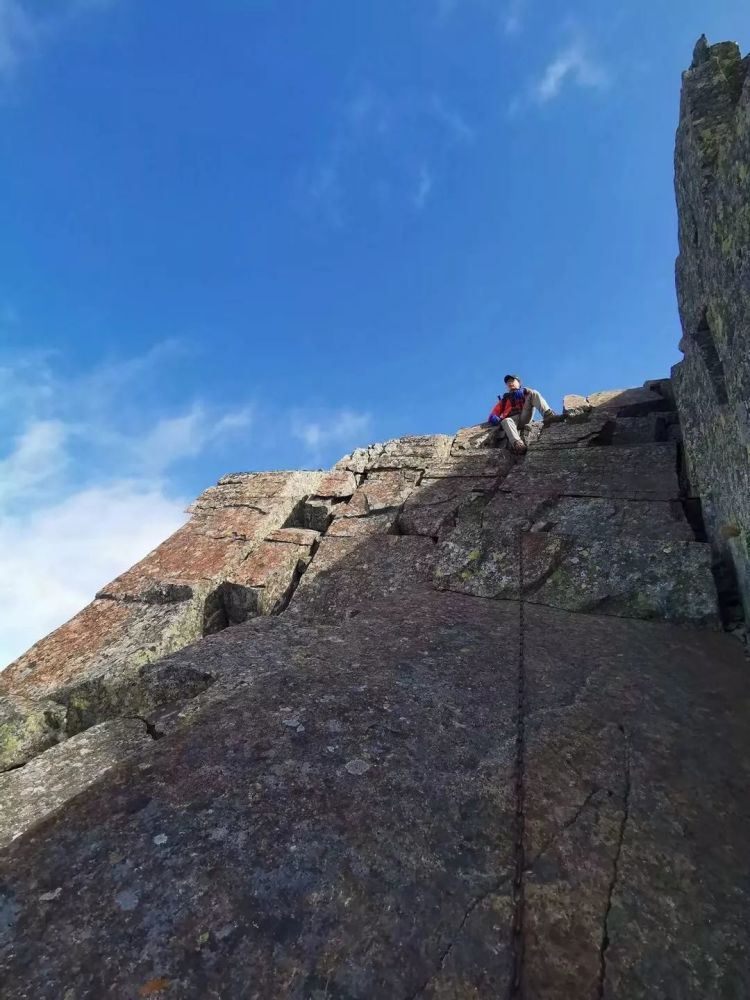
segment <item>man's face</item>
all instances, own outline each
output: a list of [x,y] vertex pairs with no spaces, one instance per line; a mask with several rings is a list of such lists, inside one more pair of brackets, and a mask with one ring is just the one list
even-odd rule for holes
[[520,388],[520,381],[515,378],[509,380],[506,384],[509,391],[513,391]]

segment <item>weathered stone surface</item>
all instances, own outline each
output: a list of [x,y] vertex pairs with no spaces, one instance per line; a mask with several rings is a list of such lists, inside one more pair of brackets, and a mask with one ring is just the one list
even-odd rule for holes
[[481,597],[509,599],[518,597],[522,562],[525,600],[567,610],[648,619],[654,618],[719,628],[719,615],[709,547],[700,543],[669,541],[657,543],[614,536],[604,540],[581,540],[573,536],[545,532],[523,533],[494,539],[496,545],[488,545],[480,532],[451,534],[439,547],[435,576],[437,587]]
[[262,538],[264,534],[275,521],[269,521],[269,516],[274,510],[273,501],[266,504],[263,510],[247,507],[213,508],[202,511],[195,515],[191,522],[191,529],[213,539],[233,538],[248,541]]
[[358,517],[387,509],[400,507],[411,494],[421,478],[422,472],[405,467],[404,469],[368,473],[367,477],[359,487],[347,505],[338,506],[336,513],[336,517]]
[[31,758],[53,746],[63,737],[64,733],[66,711],[64,706],[52,701],[29,702],[25,699],[13,698],[0,698],[0,771],[4,771],[20,766]]
[[594,393],[587,397],[587,402],[592,406],[594,414],[609,413],[622,417],[632,417],[641,416],[654,412],[665,412],[673,408],[670,400],[661,393],[653,388],[638,388],[607,390]]
[[745,772],[741,713],[731,706],[747,681],[729,665],[736,662],[724,636],[647,623],[586,616],[584,620],[548,610],[528,608],[526,821],[527,843],[525,996],[564,1000],[573,997],[645,1000],[658,997],[742,996],[747,980],[748,956],[736,930],[749,901],[746,888],[738,889],[729,872],[742,861],[734,851],[734,838],[716,837],[716,830],[746,822],[750,805],[724,752]]
[[493,492],[497,484],[496,478],[480,476],[475,477],[467,476],[452,477],[423,478],[418,487],[406,502],[405,509],[443,503],[449,501],[460,503],[478,494],[484,495]]
[[4,803],[0,815],[0,849],[45,818],[54,814],[58,809],[96,781],[111,768],[151,742],[143,721],[121,719],[98,725],[54,747],[22,768],[0,776],[0,802]]
[[[235,488],[239,488],[243,496],[252,497],[271,497],[278,498],[303,496],[317,493],[319,485],[329,474],[322,471],[294,470],[290,471],[243,473],[229,474],[221,477],[215,489],[226,489],[231,496]],[[223,506],[229,505],[226,498]]]
[[458,507],[478,495],[483,495],[492,489],[496,480],[483,477],[468,477],[423,479],[419,487],[405,504],[398,518],[400,533],[427,536],[435,538],[443,534],[445,530],[453,526]]
[[290,605],[290,611],[309,617],[314,615],[322,620],[338,619],[345,614],[357,613],[371,601],[384,597],[407,596],[412,592],[430,589],[435,555],[435,545],[427,538],[390,535],[377,535],[370,537],[324,537],[314,559],[302,578]]
[[187,524],[135,566],[102,589],[96,597],[138,600],[155,603],[167,603],[172,600],[186,600],[192,596],[191,584],[210,581],[242,559],[249,547],[243,540],[232,537],[208,537],[194,530],[191,524]]
[[750,85],[749,60],[733,42],[710,46],[702,38],[690,68],[684,75],[675,160],[675,179],[679,224],[679,256],[677,262],[677,291],[682,324],[684,360],[673,368],[673,383],[682,426],[690,483],[702,500],[707,529],[718,556],[733,564],[744,600],[746,616],[750,616]]
[[494,427],[486,423],[460,429],[455,435],[451,449],[451,455],[457,455],[480,448],[484,449],[498,446],[503,443],[505,435],[501,428]]
[[568,395],[564,396],[564,413],[571,422],[585,421],[591,417],[636,417],[658,412],[667,412],[674,409],[674,405],[668,393],[663,391],[662,382],[667,380],[653,380],[640,388],[616,389],[597,392],[588,396]]
[[364,448],[355,449],[352,453],[344,456],[334,465],[333,470],[346,470],[358,475],[362,474],[367,470],[371,463],[382,450],[383,446],[380,442]]
[[405,469],[424,469],[429,462],[438,462],[449,456],[454,437],[445,435],[426,435],[422,436],[407,436],[356,450],[335,463],[334,470],[347,470],[358,475],[369,471]]
[[679,425],[676,413],[669,411],[646,414],[641,416],[627,417],[617,419],[611,443],[616,446],[623,444],[639,444],[678,440]]
[[202,636],[203,616],[203,603],[202,599],[162,605],[128,604],[107,600],[96,600],[69,622],[38,643],[0,674],[0,694],[10,694],[37,699],[55,698],[57,692],[68,688],[82,678],[94,676],[125,663],[134,670]]
[[[197,639],[203,634],[204,608],[202,600],[168,605],[122,604],[111,601],[94,602],[104,607],[127,608],[128,616],[127,629],[122,629],[120,619],[115,619],[118,627],[104,641],[101,633],[94,634],[92,647],[74,643],[81,638],[82,623],[102,625],[99,608],[91,606],[65,626],[38,644],[0,675],[0,694],[11,707],[7,731],[8,747],[18,756],[6,766],[14,766],[32,758],[52,743],[104,720],[122,714],[140,714],[180,696],[189,697],[211,681],[202,675],[173,677],[151,674],[147,684],[142,671],[149,664]],[[78,655],[68,659],[65,652],[69,648]]]
[[442,435],[425,435],[423,436],[408,436],[391,440],[385,443],[380,451],[371,462],[370,467],[376,469],[411,467],[424,468],[428,462],[438,462],[449,457],[454,436]]
[[[724,636],[665,625],[568,614],[529,604],[524,611],[525,695],[518,702],[518,605],[425,593],[372,604],[360,614],[331,624],[282,618],[240,625],[175,655],[225,677],[226,693],[161,741],[149,744],[7,847],[3,859],[0,969],[8,996],[58,997],[73,987],[79,997],[136,996],[158,979],[176,995],[242,996],[249,986],[262,997],[359,996],[508,996],[513,976],[513,874],[519,862],[524,881],[522,989],[528,997],[699,998],[740,994],[750,970],[743,943],[750,912],[744,857],[750,806],[740,783],[750,764],[750,683],[739,644]],[[524,842],[516,847],[515,748],[519,714],[524,721]]]
[[513,465],[513,458],[508,449],[488,449],[481,451],[460,453],[446,460],[430,464],[425,468],[424,479],[429,480],[441,478],[472,477],[484,477],[495,478],[505,475]]
[[[509,925],[513,802],[505,737],[512,731],[512,707],[499,685],[498,662],[509,641],[507,624],[496,614],[474,618],[457,598],[449,626],[442,621],[451,605],[402,607],[397,631],[381,633],[379,623],[354,624],[343,645],[334,630],[318,629],[316,640],[300,648],[288,628],[267,633],[260,656],[256,643],[230,641],[231,659],[243,661],[250,685],[237,688],[230,708],[216,704],[186,732],[176,734],[112,772],[67,807],[64,824],[53,821],[10,846],[4,867],[3,900],[10,917],[4,929],[0,962],[6,991],[55,996],[72,982],[82,997],[104,989],[108,995],[138,996],[147,983],[161,976],[185,994],[243,994],[249,982],[260,997],[307,997],[324,988],[351,995],[404,996],[435,976],[483,989],[509,978],[509,937],[492,928]],[[486,942],[464,959],[454,956],[446,974],[440,968],[440,954],[461,928],[464,912],[480,893],[489,897],[473,914],[472,928]],[[30,883],[24,845],[43,850]],[[252,684],[258,658],[268,668],[261,685]],[[212,640],[214,650],[232,636],[234,630]],[[64,825],[70,839],[56,840]]]
[[327,532],[327,538],[333,538],[356,537],[360,538],[373,535],[395,533],[395,526],[399,516],[399,508],[392,508],[383,512],[357,517],[346,516],[335,518]]
[[304,532],[308,537],[302,544],[273,540],[263,542],[232,572],[222,591],[223,603],[230,623],[239,623],[252,616],[273,613],[288,595],[311,558],[313,548],[319,537],[316,532]]
[[[458,528],[458,538],[465,529],[475,535],[480,526],[487,536],[483,544],[494,548],[510,533],[518,530],[551,532],[574,535],[583,540],[607,539],[614,536],[629,537],[645,540],[664,540],[693,541],[694,533],[685,518],[680,501],[637,501],[591,497],[517,495],[499,492],[488,501],[480,499],[462,508]],[[474,547],[475,540],[468,547]]]
[[316,496],[324,498],[349,498],[357,488],[357,479],[351,471],[339,470],[324,474],[316,488]]
[[600,448],[571,448],[530,450],[522,463],[515,466],[501,484],[501,490],[518,494],[527,493],[538,495],[560,494],[642,500],[671,500],[677,498],[680,493],[676,470],[676,445],[669,443],[636,447]]
[[684,515],[680,502],[640,501],[563,496],[551,500],[536,512],[530,529],[550,531],[562,534],[571,534],[584,540],[605,539],[615,536],[636,538],[645,541],[694,541],[694,534]]
[[310,498],[302,501],[298,508],[298,516],[299,522],[304,528],[322,533],[326,531],[334,514],[335,509],[340,505],[329,499]]
[[576,394],[569,394],[564,396],[563,401],[563,412],[569,423],[570,422],[584,421],[588,419],[593,408],[587,399],[587,397]]
[[607,441],[612,437],[616,424],[615,419],[605,414],[595,414],[584,421],[568,420],[543,428],[535,448],[540,449],[548,449],[578,447],[587,447],[599,444],[599,439],[603,437]]
[[589,447],[646,444],[675,440],[675,430],[677,426],[677,415],[673,412],[654,412],[633,416],[618,416],[611,411],[597,409],[577,419],[568,419],[563,423],[554,424],[543,428],[535,445],[535,449],[547,449],[575,447]]
[[268,536],[266,540],[270,542],[276,542],[297,545],[306,547],[308,551],[320,540],[320,532],[304,528],[292,527],[288,527],[273,531]]

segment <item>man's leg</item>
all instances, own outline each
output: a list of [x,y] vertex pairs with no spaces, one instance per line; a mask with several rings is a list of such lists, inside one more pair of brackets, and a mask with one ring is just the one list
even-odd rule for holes
[[555,423],[563,420],[564,417],[555,413],[549,406],[545,398],[536,390],[530,389],[526,400],[524,409],[529,405],[531,409],[536,408],[542,417],[545,423]]
[[529,404],[532,411],[534,407],[542,416],[551,410],[548,403],[540,393],[536,390],[530,389],[525,406]]
[[515,417],[506,417],[505,420],[501,421],[503,429],[513,451],[526,450],[526,446],[523,441],[516,425]]
[[533,391],[530,391],[525,400],[522,410],[516,419],[518,428],[526,427],[531,421],[533,416],[534,402],[534,396],[538,396],[538,394]]

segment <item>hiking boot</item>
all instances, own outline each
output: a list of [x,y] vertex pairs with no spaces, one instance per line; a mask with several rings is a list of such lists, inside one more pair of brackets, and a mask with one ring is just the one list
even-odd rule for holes
[[516,455],[523,455],[527,452],[528,448],[526,444],[522,441],[518,441],[513,443],[512,450]]
[[546,426],[564,421],[565,419],[564,414],[558,414],[550,409],[543,413],[542,418],[543,425]]

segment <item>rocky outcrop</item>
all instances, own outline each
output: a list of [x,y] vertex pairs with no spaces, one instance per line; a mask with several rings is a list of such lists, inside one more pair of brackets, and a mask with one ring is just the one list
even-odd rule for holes
[[680,414],[690,483],[702,500],[708,533],[718,556],[734,568],[747,617],[750,612],[750,57],[743,58],[734,42],[710,46],[704,37],[697,43],[691,67],[684,75],[675,164],[675,175],[679,222],[679,256],[677,262],[677,286],[683,337],[680,345],[686,357],[673,369],[673,384]]
[[0,978],[7,997],[114,997],[402,998],[433,997],[636,998],[738,996],[749,973],[744,940],[750,909],[744,855],[750,809],[741,783],[750,766],[750,682],[741,644],[722,631],[710,547],[694,529],[677,459],[678,430],[669,382],[566,400],[565,423],[528,429],[529,453],[517,459],[487,427],[373,445],[343,458],[331,472],[232,475],[199,497],[187,526],[107,588],[78,617],[28,652],[2,676],[10,769],[1,775]]

